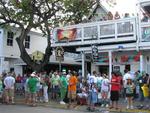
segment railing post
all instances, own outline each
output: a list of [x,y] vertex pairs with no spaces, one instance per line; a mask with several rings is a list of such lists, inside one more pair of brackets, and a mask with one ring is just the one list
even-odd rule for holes
[[100,38],[100,25],[98,23],[97,27],[98,33],[97,40],[101,39]]
[[81,41],[83,45],[84,39],[84,27],[82,27],[81,30]]
[[117,26],[118,28],[117,23],[116,21],[115,24],[115,39],[117,39],[118,35],[118,31],[116,30],[118,30]]

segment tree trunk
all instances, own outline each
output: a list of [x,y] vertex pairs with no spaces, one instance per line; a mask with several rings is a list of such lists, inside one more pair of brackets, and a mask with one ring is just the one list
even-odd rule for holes
[[23,38],[19,37],[17,38],[16,39],[16,40],[18,44],[20,51],[20,56],[25,63],[33,69],[33,71],[40,72],[45,65],[49,63],[49,59],[52,54],[52,49],[50,45],[48,45],[45,51],[45,54],[43,59],[41,63],[40,64],[33,61],[27,52],[23,44],[23,41],[21,39]]

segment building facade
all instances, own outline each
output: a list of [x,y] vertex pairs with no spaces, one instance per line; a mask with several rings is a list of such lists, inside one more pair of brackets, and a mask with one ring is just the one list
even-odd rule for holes
[[[21,60],[20,56],[20,52],[19,48],[15,39],[19,36],[20,31],[16,28],[11,28],[11,30],[3,29],[5,28],[0,28],[0,73],[5,72],[13,71],[17,74],[21,74],[25,73],[30,69],[29,66],[25,65],[27,64]],[[46,37],[42,37],[44,36],[40,33],[34,32],[36,31],[31,31],[28,35],[24,42],[26,50],[27,50],[28,54],[32,56],[32,54],[33,54],[38,51],[44,53],[47,45],[47,41]],[[78,66],[76,67],[81,67],[81,63],[76,62],[73,58],[78,56],[76,54],[66,53],[65,54],[64,61],[61,62],[63,68],[66,64],[71,65]],[[47,70],[51,71],[51,66],[56,68],[55,69],[55,70],[58,69],[59,65],[58,67],[59,62],[57,61],[56,60],[55,55],[55,51],[53,51],[53,55],[50,58],[50,63],[48,63],[52,65],[48,65]]]
[[[106,73],[110,75],[111,78],[111,72],[114,70],[120,71],[123,73],[125,69],[127,69],[133,72],[138,71],[136,70],[144,71],[150,74],[149,67],[150,69],[150,60],[149,62],[150,55],[149,50],[150,52],[150,26],[149,28],[150,23],[149,19],[145,20],[147,21],[142,21],[140,15],[142,14],[140,8],[141,10],[141,7],[148,17],[147,18],[149,18],[150,6],[150,0],[140,0],[139,2],[138,0],[137,8],[138,16],[132,17],[123,18],[115,20],[97,21],[96,22],[82,23],[75,25],[68,26],[56,28],[53,33],[53,37],[55,41],[53,42],[52,46],[55,47],[61,46],[65,48],[69,47],[76,48],[76,49],[77,50],[73,52],[79,52],[82,56],[82,72],[83,76],[85,76],[87,71],[88,71],[85,66],[86,62],[84,57],[89,56],[91,57],[91,71],[96,70],[97,72]],[[92,48],[93,44],[98,50],[98,57],[97,59],[93,61],[93,57]],[[75,30],[68,37],[64,39],[63,36],[63,32],[65,32],[72,31],[70,30]],[[56,31],[61,30],[62,32],[58,32]]]
[[[9,71],[14,71],[18,74],[22,74],[23,70],[22,69],[22,65],[26,65],[24,64],[26,63],[18,64],[17,63],[20,58],[20,53],[19,48],[15,39],[19,36],[20,31],[16,28],[11,28],[11,30],[3,29],[5,28],[0,28],[0,73],[2,73],[4,71],[8,72]],[[38,50],[44,52],[44,50],[46,47],[46,38],[41,36],[43,35],[42,34],[34,32],[30,32],[25,40],[24,45],[25,43],[25,47],[28,53],[31,54],[36,51]]]

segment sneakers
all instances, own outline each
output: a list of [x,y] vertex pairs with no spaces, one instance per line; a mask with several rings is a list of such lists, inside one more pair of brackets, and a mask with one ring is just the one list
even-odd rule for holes
[[110,107],[108,106],[110,105],[106,104],[106,108]]
[[127,105],[126,109],[129,109],[129,106]]
[[134,109],[134,107],[132,106],[129,108]]
[[104,107],[106,105],[102,104],[101,107]]
[[127,105],[126,109],[134,109],[134,107],[132,106],[128,107],[130,106]]
[[60,104],[65,105],[66,103],[64,101],[60,101]]

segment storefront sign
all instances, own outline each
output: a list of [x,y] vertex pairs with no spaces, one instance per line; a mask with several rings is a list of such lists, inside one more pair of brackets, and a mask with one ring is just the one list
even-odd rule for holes
[[45,54],[39,51],[36,51],[32,53],[31,56],[32,60],[36,61],[34,60],[38,61],[41,61],[43,59],[44,55]]

